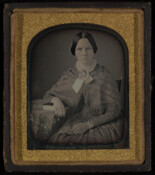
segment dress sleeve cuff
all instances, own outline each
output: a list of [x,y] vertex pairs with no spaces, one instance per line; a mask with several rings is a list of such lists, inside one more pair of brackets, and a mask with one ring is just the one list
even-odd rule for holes
[[89,120],[88,123],[89,124],[89,128],[93,128],[94,126],[93,122]]
[[53,97],[51,100],[51,103],[55,103],[56,101],[61,100],[57,97]]

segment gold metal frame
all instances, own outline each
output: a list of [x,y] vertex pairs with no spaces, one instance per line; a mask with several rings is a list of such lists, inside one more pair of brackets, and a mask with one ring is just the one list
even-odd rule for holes
[[[11,16],[11,44],[10,81],[11,105],[10,114],[11,118],[10,122],[11,126],[11,157],[14,164],[19,165],[108,165],[115,164],[123,165],[127,164],[134,165],[142,164],[145,159],[145,151],[144,120],[144,14],[143,10],[137,9],[117,9],[77,8],[73,9],[69,8],[40,8],[35,9],[14,9],[14,10]],[[61,24],[65,24],[68,23],[89,23],[103,25],[114,30],[122,36],[127,44],[129,53],[129,129],[130,148],[126,149],[98,149],[66,150],[27,150],[27,57],[26,55],[28,46],[33,37],[39,32],[49,27]]]

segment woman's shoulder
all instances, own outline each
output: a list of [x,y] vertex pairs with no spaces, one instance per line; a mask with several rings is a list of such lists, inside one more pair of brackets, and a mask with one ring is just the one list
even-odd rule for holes
[[104,66],[100,65],[98,65],[96,72],[97,70],[97,72],[95,76],[95,79],[98,84],[99,82],[99,85],[103,85],[106,89],[117,89],[116,82],[115,78],[113,76],[109,70]]
[[104,66],[99,64],[97,64],[95,70],[94,69],[95,74],[98,74],[96,75],[103,78],[104,76],[104,78],[107,77],[112,77],[112,75],[110,71]]
[[64,71],[62,75],[65,76],[76,76],[78,73],[75,66],[73,66],[75,65],[71,66],[67,69]]

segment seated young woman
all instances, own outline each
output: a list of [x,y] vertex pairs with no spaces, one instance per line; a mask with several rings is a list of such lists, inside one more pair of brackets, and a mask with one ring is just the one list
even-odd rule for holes
[[113,144],[119,142],[122,137],[124,125],[124,121],[120,102],[120,95],[116,81],[113,78],[111,74],[105,67],[98,64],[94,56],[97,51],[97,47],[95,41],[93,37],[90,33],[85,32],[81,32],[76,34],[73,40],[71,51],[76,58],[77,59],[76,64],[63,73],[60,79],[56,84],[52,85],[51,89],[46,92],[43,99],[45,103],[49,103],[53,104],[53,106],[56,120],[63,120],[63,123],[56,128],[55,132],[51,134],[48,140],[48,144],[73,145],[79,145],[102,144]]

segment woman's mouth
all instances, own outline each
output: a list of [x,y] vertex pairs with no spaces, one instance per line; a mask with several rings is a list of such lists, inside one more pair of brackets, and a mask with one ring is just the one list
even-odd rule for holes
[[86,59],[88,57],[86,56],[82,56],[81,59]]

